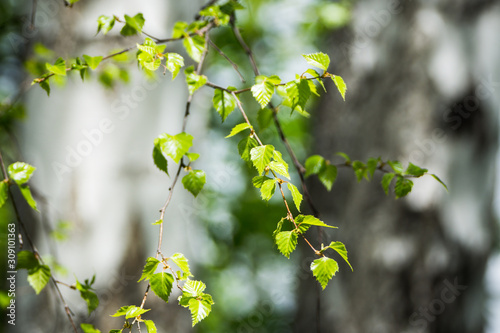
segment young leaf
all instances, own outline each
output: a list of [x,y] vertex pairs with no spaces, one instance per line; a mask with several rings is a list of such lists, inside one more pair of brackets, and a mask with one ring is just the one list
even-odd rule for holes
[[261,188],[264,182],[268,180],[272,180],[274,179],[264,176],[255,176],[252,180],[253,186],[257,188]]
[[168,303],[168,299],[171,292],[172,287],[174,279],[172,275],[168,273],[163,272],[154,274],[150,278],[150,285],[155,294],[166,302]]
[[256,77],[256,84],[251,87],[251,91],[253,96],[256,100],[261,106],[263,109],[268,104],[274,94],[275,86],[270,79],[262,75]]
[[317,174],[326,166],[326,162],[324,158],[322,156],[318,155],[311,155],[305,162],[305,166],[306,170],[305,177],[307,177],[313,174]]
[[146,320],[142,321],[145,323],[147,329],[147,333],[157,333],[157,329],[153,321],[151,320]]
[[288,171],[289,169],[288,165],[284,160],[281,153],[280,152],[275,150],[273,153],[273,161],[269,165],[270,169],[283,176],[289,179],[290,179],[290,176]]
[[36,169],[36,168],[26,163],[22,162],[16,162],[8,166],[8,172],[10,179],[12,179],[16,184],[21,185],[29,181],[33,174]]
[[381,184],[387,196],[389,188],[389,187],[393,178],[395,177],[395,174],[393,173],[387,173],[382,177]]
[[352,163],[352,167],[354,171],[358,181],[359,182],[364,178],[362,177],[367,177],[367,169],[365,164],[360,161],[353,161]]
[[328,55],[321,52],[316,53],[304,55],[303,56],[309,65],[322,69],[325,71],[328,69],[330,63],[330,59]]
[[141,277],[138,281],[139,282],[143,280],[144,279],[149,279],[154,273],[157,267],[160,262],[158,259],[152,257],[148,257],[146,261],[146,263],[143,269]]
[[16,269],[25,269],[29,270],[35,268],[40,265],[34,254],[30,251],[23,250],[25,251],[20,251],[17,255],[17,264]]
[[200,156],[198,153],[186,153],[185,156],[190,160],[188,161],[193,162],[197,160]]
[[133,306],[129,306],[127,310],[125,315],[125,319],[134,318],[147,312],[151,310],[149,309],[143,309],[139,307]]
[[406,170],[405,173],[407,175],[411,175],[416,177],[420,177],[424,175],[424,174],[428,172],[428,169],[421,168],[411,163],[409,163],[409,165]]
[[234,110],[236,106],[236,102],[232,94],[220,89],[215,89],[213,100],[214,107],[221,117],[223,123],[228,115]]
[[275,239],[278,249],[282,254],[288,258],[291,253],[295,250],[297,243],[297,233],[293,231],[282,231],[277,234]]
[[128,306],[123,306],[112,315],[109,316],[114,317],[116,317],[125,316],[130,309],[136,308],[136,306],[130,305]]
[[92,57],[87,55],[83,55],[83,59],[84,58],[87,65],[93,70],[95,70],[102,60],[104,58],[101,56]]
[[9,186],[6,181],[0,181],[0,208],[4,205],[8,198],[8,186]]
[[48,266],[44,265],[38,265],[28,271],[28,281],[37,294],[41,292],[48,282],[51,276],[50,268]]
[[336,155],[338,155],[344,158],[346,163],[346,164],[350,164],[351,162],[351,161],[350,157],[346,154],[342,152],[337,152]]
[[402,174],[404,170],[401,163],[399,161],[395,161],[395,160],[393,161],[388,161],[387,164],[389,164],[394,171],[398,174]]
[[82,285],[77,279],[76,282],[76,289],[80,291],[80,295],[81,297],[87,304],[88,311],[89,315],[97,308],[99,304],[99,300],[96,294],[91,290],[91,286],[89,285]]
[[374,159],[376,158],[369,158],[366,164],[368,174],[370,175],[370,178],[373,178],[376,168],[377,169],[380,159],[381,158]]
[[193,137],[185,132],[183,132],[173,136],[168,134],[163,134],[159,136],[161,147],[162,152],[173,159],[177,164],[181,159],[188,151],[192,144]]
[[115,20],[114,16],[110,16],[100,15],[97,20],[98,24],[97,31],[97,35],[101,30],[104,35],[105,35],[113,28],[115,21]]
[[347,251],[344,244],[340,242],[336,241],[338,242],[331,242],[329,246],[328,247],[334,250],[339,254],[341,255],[343,259],[347,262],[351,269],[352,271],[353,269],[351,265],[348,260]]
[[345,101],[345,96],[347,89],[346,85],[343,79],[339,76],[333,75],[332,78],[333,81],[337,87],[344,101]]
[[174,253],[170,258],[171,260],[175,262],[175,263],[183,272],[189,276],[192,276],[189,266],[188,261],[183,254],[179,253]]
[[203,75],[199,75],[195,73],[194,68],[195,67],[191,66],[187,68],[186,68],[184,72],[186,77],[186,82],[188,86],[189,94],[193,95],[195,91],[202,87],[202,86],[206,84],[207,80],[207,77]]
[[301,224],[319,226],[332,228],[336,228],[338,227],[328,225],[326,224],[322,221],[315,217],[311,215],[298,215],[295,219],[295,221],[298,225]]
[[308,82],[309,80],[299,79],[294,81],[288,82],[285,87],[288,99],[289,99],[292,105],[291,108],[293,112],[298,105],[303,109],[305,109],[305,106],[311,94],[311,90]]
[[253,129],[252,126],[247,123],[241,123],[235,126],[234,126],[229,135],[228,135],[224,138],[228,138],[233,136],[237,134],[246,129]]
[[85,323],[81,323],[80,326],[83,332],[84,333],[101,333],[101,331],[97,329],[91,324]]
[[30,207],[36,211],[38,211],[36,202],[33,197],[30,190],[29,186],[26,184],[22,185],[19,185],[19,189],[21,193]]
[[303,199],[303,197],[301,193],[299,191],[296,186],[291,183],[288,183],[287,186],[290,191],[291,192],[294,203],[298,211],[300,212],[300,206]]
[[46,80],[39,83],[39,86],[46,91],[48,97],[49,95],[50,97],[50,84],[48,79],[46,79]]
[[283,224],[285,220],[285,218],[280,218],[282,219],[278,222],[276,230],[274,231],[272,235],[275,242],[276,242],[276,238],[277,234],[281,232]]
[[261,188],[261,196],[263,200],[267,201],[271,198],[275,191],[276,183],[277,182],[273,179],[268,179],[263,182]]
[[206,287],[204,283],[200,281],[188,280],[183,287],[183,294],[179,298],[179,304],[184,307],[188,307],[190,310],[192,318],[192,324],[193,326],[208,316],[211,311],[211,307],[214,303],[211,296],[208,294],[203,293]]
[[141,12],[132,17],[128,16],[129,15],[124,15],[125,21],[126,23],[122,29],[121,28],[120,34],[124,36],[131,36],[141,32],[145,22],[145,20]]
[[323,289],[325,289],[329,281],[335,274],[338,270],[338,265],[336,261],[330,258],[326,257],[322,257],[313,261],[310,268],[317,280],[321,285]]
[[337,175],[337,167],[333,165],[329,164],[324,166],[324,168],[322,168],[318,174],[318,178],[328,191],[330,191],[336,179]]
[[258,171],[260,176],[265,168],[270,162],[272,157],[273,157],[274,147],[271,145],[264,145],[266,146],[261,146],[253,148],[250,152],[251,159],[254,165]]
[[[312,77],[316,78],[317,82],[321,85],[325,93],[326,92],[327,92],[322,80],[321,79],[321,75],[316,71],[312,69],[308,69],[307,71],[306,69],[306,73],[310,74]],[[319,94],[318,95],[319,97]]]
[[406,196],[407,194],[411,192],[413,186],[413,182],[410,180],[401,176],[398,176],[396,181],[395,188],[396,199]]
[[66,66],[65,62],[62,58],[58,58],[54,64],[55,65],[52,65],[48,63],[46,63],[46,67],[48,71],[55,75],[66,76]]
[[180,68],[184,66],[184,58],[180,55],[176,53],[167,53],[166,55],[165,53],[166,59],[166,66],[168,70],[172,73],[172,80],[175,79],[178,74],[180,70]]
[[256,139],[252,137],[248,136],[244,138],[238,143],[238,151],[240,155],[243,160],[249,163],[251,159],[250,153],[253,148],[258,147],[258,143]]
[[206,182],[206,176],[204,171],[200,170],[192,170],[188,172],[188,174],[183,177],[182,182],[185,188],[189,191],[196,197],[202,189],[204,185]]
[[446,190],[447,192],[448,190],[447,185],[436,175],[435,174],[431,174],[431,176],[439,182]]
[[167,161],[163,155],[161,148],[161,140],[160,138],[156,138],[154,142],[153,154],[152,154],[154,162],[158,169],[164,172],[168,175],[168,163]]
[[199,62],[200,62],[203,53],[205,48],[205,38],[202,36],[196,35],[192,37],[185,37],[183,41],[183,44],[188,54],[194,61]]

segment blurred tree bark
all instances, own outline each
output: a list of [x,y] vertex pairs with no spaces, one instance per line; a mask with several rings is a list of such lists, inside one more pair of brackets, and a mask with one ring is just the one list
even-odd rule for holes
[[[400,160],[405,166],[409,161],[438,174],[449,186],[449,194],[430,177],[416,180],[413,193],[405,199],[394,200],[393,195],[385,196],[380,184],[381,174],[375,175],[374,181],[357,183],[352,170],[340,169],[336,184],[328,195],[316,179],[309,181],[314,198],[319,204],[323,219],[340,227],[325,239],[340,240],[346,244],[354,271],[339,261],[341,270],[321,298],[321,332],[395,332],[468,332],[482,332],[485,325],[485,295],[483,280],[486,262],[496,239],[492,206],[496,155],[498,147],[498,113],[499,49],[492,31],[498,31],[500,8],[498,1],[436,1],[432,4],[422,1],[376,1],[360,0],[355,4],[352,23],[327,38],[335,74],[341,75],[348,84],[347,101],[343,102],[339,95],[333,92],[325,95],[315,116],[314,133],[316,142],[312,154],[318,153],[333,161],[342,162],[334,153],[342,150],[354,159],[366,160],[370,157]],[[295,332],[312,332],[317,325],[313,306],[317,294],[310,289],[311,281],[302,281]]]

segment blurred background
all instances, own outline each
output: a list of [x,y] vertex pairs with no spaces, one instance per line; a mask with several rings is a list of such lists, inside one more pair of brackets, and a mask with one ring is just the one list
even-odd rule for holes
[[[278,196],[265,204],[250,182],[255,173],[238,155],[237,138],[223,139],[234,125],[243,121],[236,111],[223,124],[212,106],[213,90],[204,87],[195,96],[186,132],[195,136],[193,151],[202,154],[194,166],[207,172],[207,185],[196,199],[180,186],[176,188],[166,215],[164,254],[185,253],[197,278],[205,282],[216,303],[210,316],[192,329],[189,311],[177,305],[178,290],[174,291],[169,304],[150,294],[146,305],[160,332],[320,332],[327,333],[500,332],[500,257],[498,253],[499,184],[496,176],[500,98],[500,0],[464,0],[404,1],[242,0],[245,9],[237,12],[237,24],[254,53],[261,72],[290,80],[308,68],[301,55],[320,51],[331,55],[330,72],[343,77],[349,89],[344,103],[332,82],[325,82],[327,93],[309,103],[310,119],[284,111],[279,114],[287,136],[301,163],[313,153],[340,163],[339,150],[364,162],[370,157],[400,160],[405,166],[410,161],[439,175],[448,186],[448,193],[432,177],[417,178],[412,194],[400,200],[383,193],[380,173],[370,182],[357,182],[352,170],[342,168],[330,193],[313,176],[306,182],[323,221],[338,227],[320,237],[345,243],[354,272],[340,259],[340,270],[323,292],[308,270],[314,254],[299,241],[299,250],[286,260],[275,248],[271,234],[285,211]],[[71,9],[58,0],[19,1],[3,0],[0,4],[0,146],[7,164],[20,159],[37,167],[31,183],[41,214],[32,213],[19,195],[15,199],[39,249],[59,280],[71,283],[96,276],[96,291],[101,301],[97,310],[88,317],[85,303],[73,289],[61,289],[78,322],[92,323],[103,332],[121,328],[122,319],[109,317],[122,305],[139,304],[147,284],[137,284],[145,259],[156,254],[158,226],[152,226],[168,194],[171,180],[154,166],[151,155],[154,139],[161,133],[177,134],[181,128],[187,94],[182,74],[173,82],[169,76],[146,77],[136,64],[133,52],[104,63],[82,82],[77,73],[52,84],[50,97],[31,81],[45,71],[44,63],[83,55],[105,55],[143,41],[142,36],[120,37],[118,25],[108,35],[96,34],[97,16],[144,13],[146,32],[161,38],[170,37],[175,21],[191,21],[205,1],[108,1],[80,0]],[[7,332],[72,332],[62,307],[50,285],[36,297],[21,270],[17,277],[17,319],[15,328],[2,319],[0,330]],[[232,67],[212,49],[203,70],[211,82],[226,86],[248,87],[255,78],[247,58],[228,27],[211,31],[213,42],[237,64],[248,83],[242,84]],[[262,140],[285,152],[272,122],[249,95],[241,99]],[[0,210],[2,253],[7,253],[7,225],[16,219],[7,205]],[[191,65],[180,44],[168,43],[167,51],[181,53]],[[6,256],[2,257],[2,281],[6,281]],[[312,230],[309,237],[316,245],[320,236]],[[9,299],[3,291],[0,298],[4,309]],[[311,213],[305,202],[304,213]]]

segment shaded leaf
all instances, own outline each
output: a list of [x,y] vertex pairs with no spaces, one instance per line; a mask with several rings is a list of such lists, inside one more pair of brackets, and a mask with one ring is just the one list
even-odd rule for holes
[[268,179],[263,182],[260,189],[261,189],[261,196],[263,200],[267,201],[271,198],[275,191],[276,183],[277,182],[273,179]]
[[204,186],[206,182],[206,176],[204,171],[200,170],[192,170],[182,178],[182,182],[185,188],[192,193],[195,197],[197,196]]
[[428,169],[421,168],[411,163],[410,162],[405,172],[405,174],[410,175],[417,177],[420,177],[424,175],[424,174],[428,172]]
[[251,161],[251,157],[250,154],[251,150],[259,145],[256,139],[252,137],[248,136],[244,138],[238,143],[238,151],[241,157],[244,161],[249,162]]
[[236,105],[236,101],[233,96],[233,95],[223,90],[219,89],[215,89],[213,100],[214,107],[221,117],[223,123],[228,115],[235,109]]
[[38,265],[28,271],[28,282],[35,291],[37,295],[41,292],[48,282],[51,276],[50,268],[48,266],[44,265]]
[[400,198],[405,196],[411,192],[413,186],[413,182],[410,180],[401,176],[398,176],[396,182],[395,187],[395,191],[396,199]]
[[330,165],[325,165],[320,171],[318,174],[318,178],[328,191],[330,191],[336,179],[337,175],[337,167],[329,164]]
[[309,157],[308,157],[305,162],[305,168],[306,170],[305,177],[307,177],[313,174],[317,174],[326,166],[326,162],[324,158],[322,156],[318,155],[313,155]]
[[155,272],[160,262],[157,258],[149,257],[146,259],[146,263],[143,269],[141,277],[138,281],[139,282],[145,279],[149,279]]
[[387,173],[382,177],[381,184],[387,196],[389,188],[389,187],[393,178],[395,177],[395,174],[393,173]]
[[163,155],[161,147],[161,139],[157,138],[156,138],[154,142],[153,154],[152,154],[154,162],[158,169],[164,172],[168,175],[168,163],[166,159]]

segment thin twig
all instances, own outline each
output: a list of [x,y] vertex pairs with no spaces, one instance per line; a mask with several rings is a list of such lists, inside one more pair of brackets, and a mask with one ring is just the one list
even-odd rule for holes
[[35,26],[35,22],[37,7],[37,0],[33,0],[32,9],[30,24],[30,29],[33,30],[34,30]]
[[256,76],[260,75],[260,72],[257,66],[256,62],[254,58],[253,53],[242,37],[238,27],[235,24],[234,19],[231,19],[231,24],[233,32],[240,45],[242,46],[250,60],[254,73]]
[[229,62],[234,69],[238,75],[242,83],[246,83],[245,79],[244,78],[240,72],[237,64],[232,61],[221,49],[217,47],[215,43],[213,43],[213,41],[209,39],[209,42],[212,47],[223,57]]

